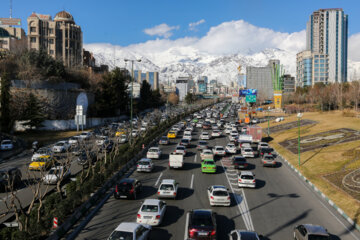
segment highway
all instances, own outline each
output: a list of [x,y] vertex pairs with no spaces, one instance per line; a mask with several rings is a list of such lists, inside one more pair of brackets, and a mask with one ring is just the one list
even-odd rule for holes
[[[200,157],[196,147],[201,129],[195,129],[192,142],[192,148],[188,148],[184,169],[180,170],[171,170],[167,169],[168,161],[168,154],[173,150],[181,138],[181,134],[170,145],[160,146],[163,154],[161,160],[154,160],[156,167],[152,173],[139,173],[135,172],[130,176],[142,181],[144,187],[142,192],[137,200],[118,200],[111,197],[85,227],[76,239],[106,239],[119,223],[126,221],[136,221],[136,214],[145,198],[156,198],[157,187],[161,180],[168,178],[174,179],[181,184],[177,200],[165,200],[167,204],[167,210],[162,226],[153,228],[150,239],[184,239],[186,232],[187,212],[192,209],[213,209],[217,214],[217,239],[228,239],[227,234],[234,229],[252,229],[263,235],[265,239],[277,239],[281,240],[293,238],[293,229],[297,224],[308,223],[323,225],[333,235],[333,239],[342,239],[347,240],[360,239],[360,234],[335,211],[323,201],[296,175],[285,165],[280,162],[276,168],[265,168],[261,166],[259,158],[249,159],[252,171],[256,174],[257,182],[257,189],[238,189],[237,184],[236,171],[230,166],[229,161],[225,159],[216,161],[217,167],[217,174],[202,174],[200,168]],[[206,193],[207,187],[215,184],[227,186],[232,193],[232,203],[230,207],[211,207]],[[220,145],[225,146],[229,140],[224,136],[209,141],[210,146]]]

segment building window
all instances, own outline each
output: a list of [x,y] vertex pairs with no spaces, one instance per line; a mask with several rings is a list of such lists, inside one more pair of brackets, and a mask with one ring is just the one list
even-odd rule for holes
[[30,27],[30,32],[36,32],[36,27]]
[[36,38],[35,37],[31,37],[30,40],[31,43],[36,43]]
[[49,34],[53,34],[54,33],[54,29],[50,28],[49,29]]
[[54,39],[49,39],[49,44],[54,44]]
[[54,50],[50,50],[50,54],[53,55],[54,54]]

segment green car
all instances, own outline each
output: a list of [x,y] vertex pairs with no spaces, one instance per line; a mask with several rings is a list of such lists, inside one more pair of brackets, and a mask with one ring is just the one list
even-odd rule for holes
[[197,123],[199,120],[196,118],[195,117],[192,121],[193,123]]
[[201,166],[202,173],[215,173],[216,171],[216,165],[214,161],[212,160],[208,160],[206,159],[202,161]]

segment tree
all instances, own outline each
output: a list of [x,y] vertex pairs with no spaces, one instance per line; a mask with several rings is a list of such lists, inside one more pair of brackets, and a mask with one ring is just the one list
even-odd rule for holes
[[12,128],[12,125],[13,121],[11,120],[10,109],[10,97],[11,99],[10,90],[10,84],[11,84],[10,80],[9,75],[7,72],[3,72],[1,76],[1,90],[0,88],[1,93],[0,98],[0,118],[1,116],[0,123],[0,130],[3,132],[10,132]]
[[151,85],[145,80],[144,79],[141,85],[140,92],[140,97],[139,108],[142,110],[146,109],[153,106],[152,97]]
[[196,101],[197,99],[196,95],[189,92],[185,97],[185,102],[188,104],[190,104]]
[[152,102],[152,107],[156,108],[162,106],[164,104],[164,100],[163,102],[162,97],[159,90],[157,89],[158,90],[153,90],[151,93],[152,97],[151,104]]
[[179,99],[178,95],[174,92],[171,92],[168,96],[167,100],[168,100],[169,103],[173,105],[177,105],[179,103]]
[[28,100],[26,104],[26,107],[24,115],[24,120],[29,120],[28,122],[23,125],[28,126],[32,129],[37,128],[42,126],[42,122],[45,120],[45,116],[43,113],[41,105],[36,96],[32,93],[30,93],[28,97]]

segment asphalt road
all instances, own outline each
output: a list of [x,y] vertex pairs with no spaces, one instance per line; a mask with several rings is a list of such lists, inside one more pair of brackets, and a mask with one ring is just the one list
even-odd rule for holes
[[[167,169],[168,161],[168,155],[180,140],[181,135],[168,146],[160,146],[163,153],[161,160],[155,160],[156,167],[152,173],[140,173],[134,172],[131,177],[139,179],[143,184],[143,190],[138,200],[118,200],[111,197],[81,232],[77,239],[106,239],[116,227],[120,223],[124,221],[136,221],[136,215],[144,199],[151,198],[156,198],[157,187],[161,180],[168,178],[174,179],[180,183],[179,194],[177,200],[167,200],[167,210],[162,226],[153,228],[150,239],[184,239],[186,230],[186,215],[189,210],[201,208],[206,209],[212,208],[218,214],[217,221],[218,226],[217,233],[218,239],[228,239],[227,234],[234,229],[254,229],[260,234],[264,235],[264,239],[293,239],[293,227],[302,223],[318,224],[327,228],[330,233],[334,235],[332,239],[342,239],[346,240],[360,239],[360,233],[351,226],[335,211],[323,201],[286,166],[280,162],[276,168],[263,168],[259,158],[247,159],[251,164],[252,171],[256,174],[257,182],[257,189],[239,189],[237,185],[236,172],[228,163],[226,159],[216,161],[217,167],[217,174],[202,174],[200,168],[200,157],[195,147],[201,130],[197,129],[193,136],[192,148],[188,148],[184,169],[180,170],[171,170]],[[232,203],[230,207],[210,207],[206,192],[208,187],[215,184],[227,186],[232,193]],[[228,141],[227,137],[223,137],[209,140],[210,146],[221,145],[225,146]]]

